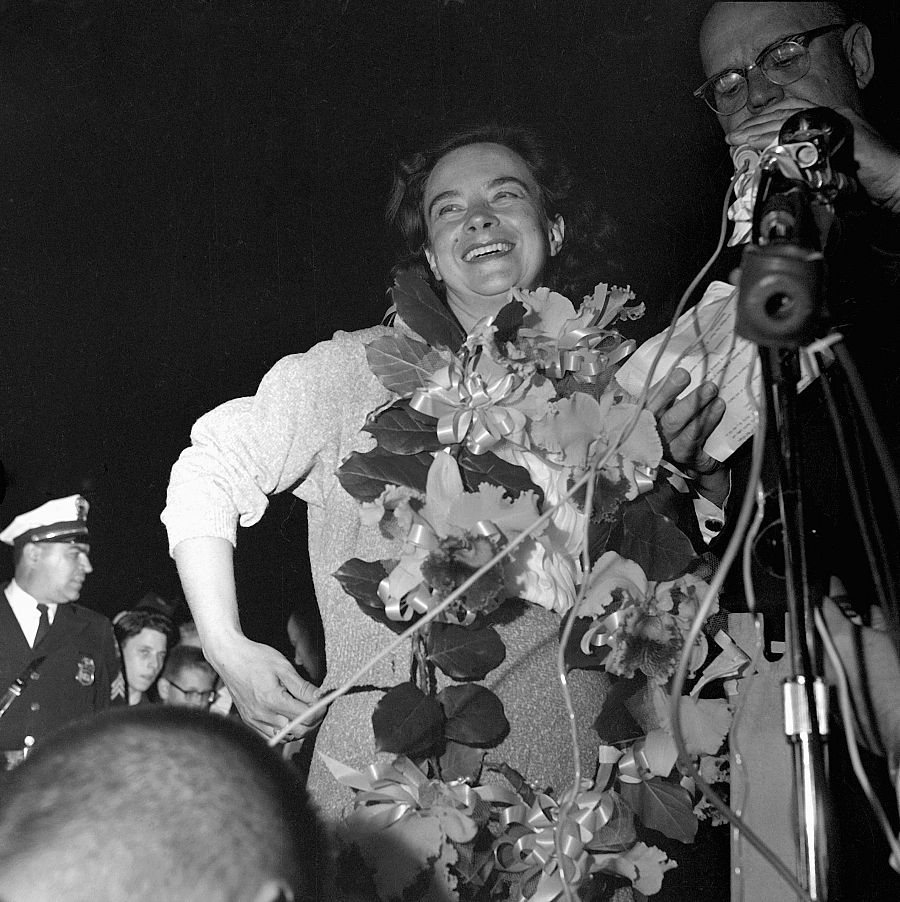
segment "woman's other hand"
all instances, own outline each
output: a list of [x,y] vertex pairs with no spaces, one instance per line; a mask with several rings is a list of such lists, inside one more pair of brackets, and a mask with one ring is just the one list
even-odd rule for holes
[[[317,688],[298,675],[293,665],[272,647],[247,639],[240,626],[233,568],[233,549],[229,541],[218,537],[194,537],[176,544],[174,555],[182,585],[197,628],[204,654],[225,682],[243,720],[269,739],[317,701]],[[321,713],[316,719],[294,728],[287,738],[300,738],[316,727],[325,714]]]
[[679,400],[678,396],[691,381],[688,372],[681,368],[674,368],[665,379],[653,386],[647,406],[656,418],[663,444],[665,457],[687,476],[694,479],[697,490],[706,498],[721,507],[727,498],[729,487],[729,475],[723,464],[710,456],[704,449],[705,442],[721,421],[726,409],[725,403],[718,395],[717,385],[705,381]]
[[[206,654],[227,685],[242,719],[269,740],[296,717],[303,715],[318,699],[318,691],[315,686],[298,675],[293,665],[275,649],[238,635],[225,647],[204,649]],[[325,712],[321,710],[312,721],[305,721],[292,729],[284,740],[303,738],[322,721]]]

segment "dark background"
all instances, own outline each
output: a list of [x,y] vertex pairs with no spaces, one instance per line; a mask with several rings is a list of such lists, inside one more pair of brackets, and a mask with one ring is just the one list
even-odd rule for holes
[[[170,466],[186,443],[194,419],[223,400],[250,393],[275,360],[328,338],[334,330],[359,328],[379,321],[394,247],[382,215],[394,154],[419,148],[433,131],[461,118],[491,114],[514,117],[562,137],[597,202],[615,222],[607,250],[608,280],[631,285],[650,312],[639,326],[645,338],[665,324],[677,298],[715,246],[720,205],[731,169],[715,118],[689,92],[703,79],[695,50],[697,28],[708,3],[665,0],[347,0],[110,2],[0,2],[0,261],[2,428],[0,451],[8,482],[0,523],[50,498],[81,491],[89,498],[94,568],[82,600],[111,615],[152,590],[171,598],[180,592],[160,518]],[[274,500],[261,525],[241,532],[238,562],[243,621],[248,633],[281,644],[287,613],[311,594],[305,569],[305,515],[302,503],[288,495]],[[872,23],[885,25],[875,99],[896,91],[896,12],[868,10]],[[11,574],[11,560],[2,557],[0,575]]]

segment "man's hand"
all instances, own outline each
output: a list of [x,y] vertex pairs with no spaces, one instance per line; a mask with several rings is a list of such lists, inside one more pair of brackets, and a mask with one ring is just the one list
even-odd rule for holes
[[[318,700],[316,687],[299,676],[291,663],[275,649],[240,636],[233,639],[226,648],[204,649],[211,662],[227,685],[242,719],[268,739],[305,712]],[[285,740],[302,738],[318,725],[324,717],[323,711],[311,722],[304,722],[292,730]]]
[[[900,663],[890,635],[883,631],[851,622],[832,598],[824,597],[822,604],[822,614],[845,671],[858,720],[861,743],[872,751],[887,755],[893,772],[900,763]],[[835,680],[830,661],[826,655],[825,662],[826,677],[831,683]]]
[[724,504],[729,488],[728,474],[723,464],[713,458],[703,450],[703,445],[724,416],[726,405],[718,396],[718,390],[714,383],[705,382],[678,401],[677,397],[690,382],[690,375],[683,368],[676,368],[651,390],[647,407],[656,417],[664,447],[664,456],[688,476],[697,480],[697,488],[707,499],[720,506]]
[[[900,154],[865,120],[849,108],[841,107],[834,111],[847,119],[853,127],[853,150],[858,169],[856,175],[860,184],[874,204],[894,214],[900,214]],[[782,123],[792,115],[805,109],[809,109],[813,105],[796,102],[789,106],[772,107],[744,122],[736,129],[726,135],[726,142],[733,147],[748,144],[760,152],[777,139]]]

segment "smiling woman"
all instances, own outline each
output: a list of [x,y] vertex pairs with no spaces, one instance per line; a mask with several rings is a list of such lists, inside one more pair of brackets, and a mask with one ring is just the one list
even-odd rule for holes
[[[361,523],[358,504],[338,479],[338,468],[354,453],[367,453],[373,442],[362,430],[371,412],[393,397],[368,366],[367,351],[377,339],[410,336],[410,324],[401,316],[393,326],[340,334],[305,353],[284,359],[265,377],[255,397],[234,400],[207,414],[194,427],[191,444],[173,468],[164,520],[181,579],[209,660],[227,683],[244,718],[268,736],[305,710],[316,692],[275,650],[247,641],[239,627],[231,556],[238,524],[251,525],[263,515],[270,494],[290,488],[308,504],[310,561],[325,632],[328,686],[340,685],[385,645],[384,626],[360,615],[333,575],[347,559],[384,560],[399,557],[402,543],[374,524]],[[496,312],[514,288],[537,288],[564,245],[564,208],[573,209],[570,174],[529,131],[488,129],[457,136],[401,165],[388,214],[407,241],[418,241],[418,262],[465,326]],[[502,692],[511,735],[498,754],[543,785],[565,786],[572,770],[568,717],[559,704],[546,705],[544,697],[554,684],[559,615],[534,604],[499,625],[508,649],[506,662],[491,675]],[[371,670],[363,685],[337,702],[319,730],[317,748],[351,765],[363,767],[374,754],[371,720],[374,704],[409,666],[408,655],[399,651]],[[353,798],[317,760],[309,778],[317,803],[329,814],[338,815]],[[595,674],[580,673],[571,679],[579,702],[579,730],[588,735],[601,688]],[[458,345],[466,333],[453,319],[446,341]],[[586,756],[596,755],[597,734],[586,740]]]
[[[399,160],[387,212],[389,222],[400,231],[406,252],[392,272],[406,271],[426,280],[459,317],[468,304],[482,316],[503,305],[498,297],[514,286],[530,288],[540,284],[571,298],[582,298],[606,274],[600,268],[610,227],[599,215],[567,164],[541,136],[529,129],[502,124],[487,124],[453,132],[432,147]],[[486,267],[464,265],[477,263],[484,254]],[[454,254],[458,255],[459,265],[454,266]]]
[[[580,578],[587,516],[577,503],[564,498],[571,475],[616,417],[640,414],[644,427],[631,472],[655,468],[661,447],[652,411],[602,409],[599,404],[626,343],[613,324],[639,314],[631,292],[578,274],[578,259],[567,247],[588,247],[587,212],[566,169],[530,131],[490,128],[458,134],[400,164],[387,214],[403,235],[408,255],[395,269],[393,323],[351,333],[340,332],[305,353],[284,358],[265,376],[254,397],[234,399],[200,418],[172,472],[163,522],[206,657],[228,686],[242,718],[270,738],[290,727],[295,739],[317,730],[308,786],[319,809],[350,829],[359,781],[402,757],[400,781],[429,781],[420,805],[480,779],[488,796],[510,800],[510,783],[530,799],[536,786],[563,794],[581,770],[596,768],[602,740],[593,725],[610,687],[609,677],[595,666],[566,673],[570,705],[562,703],[557,665],[562,617],[572,606]],[[308,713],[319,693],[278,651],[248,640],[241,628],[232,561],[239,525],[251,526],[264,515],[270,495],[288,490],[307,502],[309,557],[325,638],[327,689],[342,689],[319,724]],[[452,838],[473,840],[474,821],[465,818],[460,832],[427,814],[404,823],[410,835],[403,866],[380,832],[369,836],[367,863],[377,886],[361,887],[364,898],[393,898],[433,880],[436,897],[463,873],[443,866]],[[417,636],[391,644],[414,618],[437,607],[458,584],[540,514],[547,526],[496,567]],[[594,862],[598,870],[651,893],[670,864],[626,831],[625,846],[642,860],[639,868],[616,853]],[[583,438],[584,447],[548,464],[531,442],[561,450],[557,413]],[[491,338],[502,329],[520,333],[522,345],[510,353]],[[637,483],[615,470],[616,492],[638,494]],[[565,345],[585,333],[594,345]],[[519,306],[529,317],[509,326]],[[547,286],[568,291],[576,306]],[[347,873],[364,874],[367,869],[348,864]]]
[[424,207],[429,241],[424,253],[435,279],[445,284],[447,304],[468,331],[481,316],[496,314],[507,302],[509,289],[516,287],[531,289],[541,284],[547,260],[558,253],[564,239],[564,222],[560,214],[550,220],[542,207],[539,189],[524,160],[511,149],[495,143],[478,143],[452,150],[438,161],[425,185]]

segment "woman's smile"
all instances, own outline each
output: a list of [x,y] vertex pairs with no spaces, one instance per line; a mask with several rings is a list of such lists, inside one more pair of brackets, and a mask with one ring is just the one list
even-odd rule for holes
[[488,243],[480,243],[470,247],[461,257],[467,263],[480,262],[489,259],[494,259],[500,256],[504,256],[512,251],[515,246],[513,243],[504,241],[497,241]]

